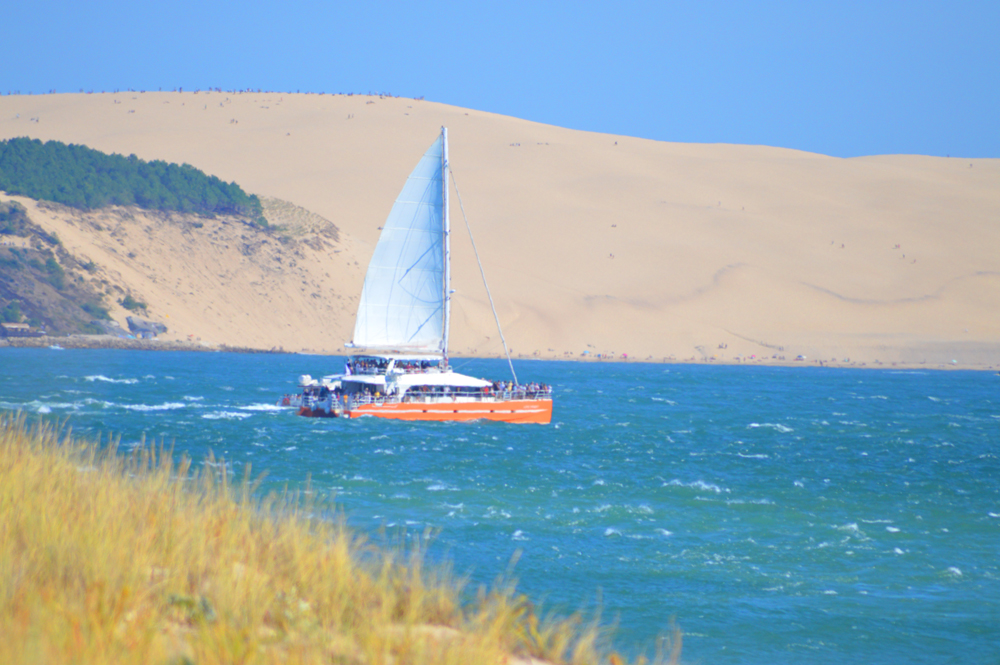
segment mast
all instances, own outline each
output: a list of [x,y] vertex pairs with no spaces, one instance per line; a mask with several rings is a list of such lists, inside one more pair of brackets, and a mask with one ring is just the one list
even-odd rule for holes
[[442,136],[442,171],[442,195],[443,205],[442,214],[443,236],[443,265],[444,269],[443,288],[443,326],[442,349],[443,356],[447,361],[450,326],[450,307],[451,293],[450,282],[451,278],[450,267],[450,229],[449,206],[449,184],[448,180],[449,168],[447,132],[446,127],[442,126],[441,130]]

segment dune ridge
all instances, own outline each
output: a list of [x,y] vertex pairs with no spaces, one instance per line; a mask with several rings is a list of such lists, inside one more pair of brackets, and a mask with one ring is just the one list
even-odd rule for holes
[[[205,220],[203,228],[182,232],[133,211],[96,211],[121,218],[114,242],[80,222],[80,215],[46,212],[22,198],[34,220],[98,263],[124,287],[149,302],[151,317],[165,321],[176,338],[338,354],[350,337],[365,266],[399,188],[442,124],[449,127],[452,165],[507,337],[515,356],[561,358],[602,357],[730,362],[817,362],[995,367],[1000,363],[1000,160],[899,155],[843,159],[775,147],[671,143],[577,131],[425,101],[384,96],[230,92],[131,92],[0,97],[0,138],[23,136],[84,144],[103,151],[190,164],[263,197],[293,205],[307,223],[283,242],[267,243],[237,225]],[[452,346],[454,354],[496,355],[501,349],[457,204],[453,210],[454,288]]]

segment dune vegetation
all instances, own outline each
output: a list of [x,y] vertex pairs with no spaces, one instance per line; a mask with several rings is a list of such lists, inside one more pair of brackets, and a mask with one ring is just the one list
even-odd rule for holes
[[235,183],[226,183],[187,164],[178,165],[160,160],[146,161],[131,155],[106,154],[86,146],[18,137],[0,141],[0,191],[58,203],[83,210],[90,210],[111,206],[135,206],[150,210],[192,212],[204,215],[241,215],[263,226],[267,225],[258,196],[247,193]]
[[[112,440],[102,445],[82,440],[44,423],[29,426],[22,415],[0,414],[0,636],[0,662],[9,663],[414,663],[624,663],[609,647],[607,631],[594,620],[543,614],[504,577],[491,589],[471,590],[445,566],[428,566],[420,547],[380,547],[347,528],[336,512],[312,499],[310,493],[261,496],[249,478],[234,483],[223,462],[210,458],[200,467],[147,444],[125,455]],[[656,659],[677,661],[681,639],[674,635],[671,650]]]

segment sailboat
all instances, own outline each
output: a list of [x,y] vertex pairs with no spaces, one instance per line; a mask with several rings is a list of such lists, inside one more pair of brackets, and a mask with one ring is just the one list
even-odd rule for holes
[[502,331],[500,333],[513,381],[491,381],[457,373],[448,364],[451,293],[448,136],[445,127],[410,174],[385,223],[366,274],[352,341],[345,346],[363,351],[349,357],[343,373],[315,379],[305,374],[298,380],[303,389],[299,415],[314,417],[374,417],[414,421],[449,421],[490,420],[518,423],[549,424],[552,416],[551,388],[541,383],[519,384]]

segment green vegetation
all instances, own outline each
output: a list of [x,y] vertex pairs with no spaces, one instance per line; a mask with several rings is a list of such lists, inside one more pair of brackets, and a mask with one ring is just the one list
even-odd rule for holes
[[140,311],[147,312],[147,304],[142,301],[136,300],[131,294],[127,294],[124,298],[119,301],[122,307],[131,311]]
[[30,222],[25,209],[22,205],[14,201],[10,202],[0,202],[0,234],[24,236],[22,235],[27,235]]
[[89,315],[96,319],[109,320],[111,319],[108,309],[96,303],[85,302],[80,305],[81,309]]
[[254,195],[248,195],[235,183],[226,183],[187,164],[177,165],[158,160],[147,162],[134,156],[109,155],[85,146],[20,137],[0,142],[0,190],[41,200],[51,201],[79,209],[89,210],[110,205],[137,206],[146,209],[187,212],[210,216],[224,214],[244,216],[260,226],[267,226],[259,199]]
[[[0,268],[12,268],[17,270],[29,267],[40,274],[40,279],[50,284],[59,291],[66,289],[66,272],[50,251],[46,250],[40,252],[15,248],[9,248],[4,256],[0,256]],[[38,256],[46,258],[44,262]],[[32,253],[36,256],[26,256]]]
[[54,257],[50,257],[46,260],[45,269],[49,283],[58,290],[65,288],[65,272],[61,265],[56,261]]
[[[33,222],[24,207],[15,202],[0,202],[0,238],[5,238],[0,245],[0,314],[6,322],[26,322],[35,327],[44,327],[49,334],[62,335],[81,332],[96,333],[104,332],[101,326],[91,323],[96,319],[110,319],[108,312],[104,306],[105,296],[99,284],[84,278],[83,272],[94,274],[98,272],[98,266],[92,260],[81,265],[62,245],[57,236]],[[19,239],[9,243],[6,239],[11,234]]]
[[7,322],[20,322],[25,320],[35,328],[44,325],[49,334],[62,335],[80,332],[96,333],[103,332],[100,326],[91,325],[92,320],[110,320],[103,292],[81,277],[78,263],[60,246],[39,248],[35,240],[41,237],[37,226],[30,224],[27,230],[31,237],[33,246],[27,248],[0,246],[0,320]]
[[623,663],[623,659],[600,648],[602,630],[578,618],[539,618],[536,608],[507,581],[469,595],[446,569],[428,569],[420,552],[379,548],[347,529],[343,519],[320,519],[329,507],[294,495],[259,497],[247,479],[233,487],[225,465],[211,457],[199,471],[186,457],[177,462],[161,448],[143,446],[125,457],[112,441],[103,447],[64,436],[43,425],[28,429],[23,418],[0,413],[0,558],[5,582],[0,599],[0,663],[194,663],[212,665],[225,663],[464,664],[528,663],[530,657],[554,663]]
[[12,248],[6,254],[6,256],[0,254],[0,269],[7,268],[11,268],[16,269],[20,267],[22,263],[19,257]]
[[0,322],[9,323],[21,323],[22,315],[18,301],[10,301],[0,312]]
[[80,329],[81,333],[85,334],[98,335],[106,334],[106,332],[96,321],[92,321],[82,325]]

